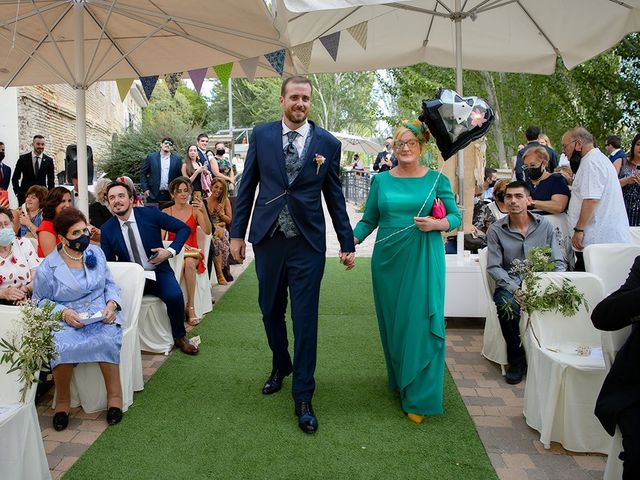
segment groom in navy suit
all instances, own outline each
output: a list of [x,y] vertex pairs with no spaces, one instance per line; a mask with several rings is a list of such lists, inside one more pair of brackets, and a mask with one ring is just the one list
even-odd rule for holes
[[[339,176],[341,143],[328,132],[308,120],[313,86],[305,77],[290,77],[283,82],[280,100],[283,116],[282,120],[256,126],[251,137],[241,184],[236,201],[231,231],[231,254],[240,263],[245,257],[245,235],[251,213],[252,219],[249,237],[254,249],[259,287],[259,303],[269,346],[272,352],[272,371],[261,392],[267,396],[280,390],[285,377],[293,373],[292,393],[299,427],[306,433],[314,433],[319,426],[311,404],[315,386],[314,374],[316,363],[318,308],[320,286],[324,270],[326,245],[324,216],[321,198],[323,193],[341,247],[340,260],[348,269],[353,268],[355,252],[352,229],[347,214]],[[294,337],[293,362],[289,352],[285,320],[288,292],[290,293]],[[254,205],[255,191],[259,183],[260,189]]]

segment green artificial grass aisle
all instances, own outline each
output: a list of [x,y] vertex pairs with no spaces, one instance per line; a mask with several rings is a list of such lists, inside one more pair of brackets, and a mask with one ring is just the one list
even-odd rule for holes
[[414,425],[403,417],[398,396],[387,389],[385,367],[380,345],[372,297],[369,260],[360,258],[354,270],[346,273],[335,258],[328,258],[320,305],[317,387],[313,402],[320,426],[316,435],[306,435],[298,429],[290,394],[291,378],[287,378],[282,392],[264,397],[260,389],[270,370],[271,362],[257,303],[257,283],[254,267],[250,266],[218,303],[212,313],[191,333],[202,336],[201,353],[193,358],[176,351],[135,397],[135,401],[119,425],[107,429],[65,476],[65,480],[218,478],[223,479],[495,479],[496,475],[464,405],[448,372],[445,387],[445,415],[438,417],[428,417],[422,425]]

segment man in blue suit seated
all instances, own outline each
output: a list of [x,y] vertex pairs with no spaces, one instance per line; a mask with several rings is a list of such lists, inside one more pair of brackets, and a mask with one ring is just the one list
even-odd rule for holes
[[[341,145],[330,133],[307,120],[310,108],[312,89],[310,81],[303,77],[291,77],[283,82],[280,100],[283,119],[255,127],[250,141],[241,184],[236,201],[231,231],[231,254],[241,263],[245,255],[245,235],[250,216],[253,211],[249,240],[253,245],[259,286],[259,301],[269,346],[272,352],[272,371],[261,392],[267,396],[280,390],[285,377],[293,373],[292,393],[299,427],[306,433],[314,433],[319,426],[311,404],[315,386],[315,379],[319,291],[325,264],[326,236],[321,194],[323,194],[341,246],[340,260],[349,270],[354,264],[354,241],[339,177]],[[294,362],[289,354],[285,317],[288,295],[290,291],[294,339]],[[254,205],[255,191],[259,183],[260,189]]]
[[149,153],[145,159],[141,169],[140,178],[141,189],[148,203],[156,204],[160,202],[167,202],[171,200],[168,186],[174,178],[181,176],[181,158],[177,155],[171,152],[175,142],[170,137],[164,137],[160,144],[160,150],[157,152]]
[[[142,266],[146,272],[153,272],[155,280],[148,278],[153,275],[147,274],[144,293],[158,296],[166,305],[176,348],[180,348],[186,354],[193,355],[198,353],[198,348],[188,341],[184,325],[185,313],[183,294],[172,269],[166,260],[181,250],[191,231],[187,224],[152,207],[133,208],[133,193],[126,184],[119,182],[112,182],[107,188],[106,194],[113,217],[103,224],[101,231],[101,246],[108,261],[135,262]],[[168,248],[164,248],[161,235],[162,229],[175,234],[175,239]]]

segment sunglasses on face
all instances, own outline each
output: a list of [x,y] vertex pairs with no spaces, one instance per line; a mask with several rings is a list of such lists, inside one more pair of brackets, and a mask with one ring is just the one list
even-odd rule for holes
[[173,142],[169,141],[163,141],[162,144],[165,145],[169,146],[173,146]]

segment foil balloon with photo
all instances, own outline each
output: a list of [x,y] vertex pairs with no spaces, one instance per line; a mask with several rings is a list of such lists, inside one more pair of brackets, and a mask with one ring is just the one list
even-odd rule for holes
[[431,134],[435,138],[437,146],[445,160],[449,158],[472,142],[484,136],[492,124],[494,117],[493,110],[486,101],[476,96],[462,97],[452,90],[440,88],[435,99],[423,100],[422,105],[423,112],[419,119],[427,125]]

